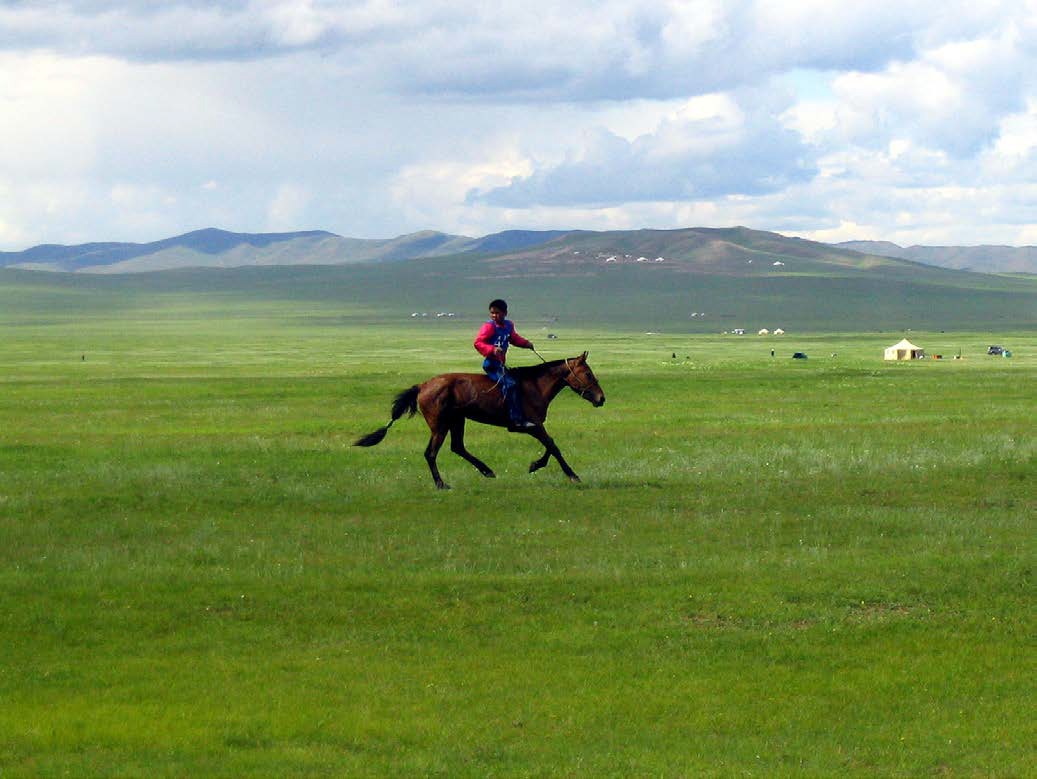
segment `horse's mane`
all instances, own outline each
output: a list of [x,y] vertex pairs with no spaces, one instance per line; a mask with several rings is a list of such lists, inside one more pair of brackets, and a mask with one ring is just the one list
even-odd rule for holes
[[514,376],[517,380],[526,379],[536,379],[546,373],[551,369],[559,366],[565,363],[567,359],[559,359],[533,365],[508,368],[508,372]]

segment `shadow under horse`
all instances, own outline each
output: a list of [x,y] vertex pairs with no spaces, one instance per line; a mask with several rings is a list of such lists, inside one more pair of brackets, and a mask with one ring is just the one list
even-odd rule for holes
[[[449,432],[452,451],[469,462],[488,478],[494,478],[496,473],[464,447],[465,420],[501,427],[509,427],[510,422],[506,404],[498,386],[485,374],[449,373],[436,376],[397,395],[393,402],[391,421],[376,431],[357,440],[354,445],[373,446],[383,440],[392,424],[405,414],[412,417],[419,408],[432,433],[424,454],[436,486],[441,489],[449,489],[439,473],[436,457]],[[544,467],[552,455],[571,482],[579,482],[579,478],[566,461],[544,426],[549,404],[567,386],[597,408],[605,404],[605,396],[587,361],[587,351],[577,357],[551,361],[538,365],[508,369],[519,388],[526,419],[534,423],[533,427],[512,430],[530,435],[545,445],[545,453],[529,466],[530,473]]]

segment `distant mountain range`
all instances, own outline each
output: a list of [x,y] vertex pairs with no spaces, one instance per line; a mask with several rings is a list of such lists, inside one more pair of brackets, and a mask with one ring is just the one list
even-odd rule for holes
[[[475,238],[426,231],[389,240],[350,239],[323,232],[248,235],[208,229],[149,244],[93,244],[76,247],[45,246],[0,256],[0,274],[0,320],[11,316],[49,317],[56,301],[69,305],[68,290],[76,290],[74,311],[115,305],[141,309],[163,304],[159,292],[187,292],[201,300],[214,293],[222,300],[275,299],[326,306],[340,318],[369,322],[437,321],[438,312],[483,312],[486,301],[502,295],[515,304],[526,329],[595,326],[656,332],[713,332],[783,328],[805,332],[943,329],[996,331],[1037,328],[1037,274],[980,273],[951,269],[742,227],[653,230],[538,232],[511,231]],[[75,272],[39,273],[38,268]],[[298,317],[312,308],[300,304]]]
[[514,250],[544,242],[565,234],[561,231],[507,231],[479,238],[452,235],[431,231],[424,231],[389,239],[362,239],[342,237],[326,231],[249,234],[208,228],[150,243],[92,243],[73,246],[41,245],[19,252],[0,252],[0,266],[36,270],[101,273],[131,273],[191,267],[220,268],[283,265],[334,265],[365,262],[378,262],[477,252]]
[[754,253],[765,252],[757,260],[781,269],[786,259],[824,256],[832,265],[873,266],[878,258],[893,258],[939,267],[990,273],[1037,273],[1037,247],[980,246],[974,247],[901,247],[890,242],[858,241],[829,245],[743,228],[691,228],[682,230],[590,231],[506,231],[476,238],[424,231],[388,239],[347,238],[323,231],[249,234],[209,228],[150,243],[92,243],[73,246],[42,245],[18,252],[0,252],[0,267],[82,273],[133,273],[184,268],[227,268],[252,266],[333,265],[376,263],[457,255],[515,255],[536,249],[540,259],[582,251],[604,253],[603,261],[615,254],[613,262],[671,260],[704,270],[731,272],[752,264]]
[[997,245],[965,246],[928,246],[914,245],[906,248],[887,241],[851,241],[834,244],[839,247],[868,254],[904,259],[941,267],[988,273],[1037,273],[1037,246],[1027,246],[1017,247]]

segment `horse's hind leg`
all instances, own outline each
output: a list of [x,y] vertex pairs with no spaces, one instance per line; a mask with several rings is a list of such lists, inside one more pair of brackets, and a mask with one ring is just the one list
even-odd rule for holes
[[449,485],[444,482],[441,477],[437,466],[436,459],[439,451],[446,437],[446,430],[441,430],[433,429],[429,442],[424,453],[425,458],[428,464],[431,474],[438,489],[449,489]]
[[469,462],[478,469],[481,474],[488,478],[495,478],[495,473],[483,462],[465,449],[464,438],[465,419],[462,417],[451,425],[450,429],[451,445],[451,451]]

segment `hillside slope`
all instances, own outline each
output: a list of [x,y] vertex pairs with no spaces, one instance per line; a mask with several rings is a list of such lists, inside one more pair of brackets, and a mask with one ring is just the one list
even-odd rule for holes
[[209,228],[149,243],[92,243],[73,246],[41,245],[19,252],[0,252],[0,267],[67,272],[103,273],[132,273],[192,267],[218,268],[279,265],[330,265],[360,262],[383,262],[468,252],[500,251],[530,246],[563,234],[557,231],[509,231],[479,238],[452,235],[433,231],[424,231],[388,239],[367,239],[347,238],[323,231],[249,234]]
[[620,263],[629,259],[653,261],[659,257],[683,262],[689,268],[729,273],[747,270],[741,266],[759,262],[782,263],[793,257],[801,264],[815,262],[832,267],[863,268],[888,265],[888,259],[905,260],[939,267],[1001,273],[1037,273],[1037,247],[901,247],[890,242],[862,241],[828,245],[740,227],[595,232],[585,231],[533,231],[511,230],[475,238],[432,231],[423,231],[388,239],[363,239],[343,237],[324,231],[277,233],[238,233],[209,228],[149,243],[92,243],[75,246],[42,245],[18,252],[0,252],[0,267],[87,273],[133,273],[193,267],[220,268],[283,265],[329,265],[395,261],[473,253],[547,261],[567,251],[591,253],[587,260],[600,252]]
[[292,312],[285,321],[409,323],[416,327],[436,326],[438,312],[455,312],[454,322],[481,322],[488,300],[506,297],[527,334],[584,327],[654,332],[716,332],[783,328],[788,331],[886,331],[907,329],[1000,331],[1037,328],[1037,277],[971,273],[843,250],[836,247],[743,228],[565,233],[538,244],[500,251],[469,251],[445,256],[327,265],[181,269],[139,274],[53,274],[10,269],[0,270],[0,321],[18,322],[120,309],[156,320],[163,310],[247,310]]
[[852,241],[834,244],[838,247],[869,254],[910,260],[946,268],[968,270],[987,273],[1022,273],[1037,274],[1037,246],[1024,246],[1020,247],[992,245],[970,246],[925,246],[917,245],[905,247],[886,241]]

